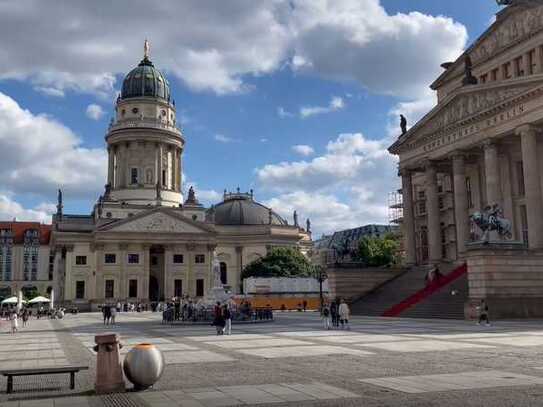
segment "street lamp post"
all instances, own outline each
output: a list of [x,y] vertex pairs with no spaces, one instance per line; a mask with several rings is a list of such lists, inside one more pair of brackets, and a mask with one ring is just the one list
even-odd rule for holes
[[315,268],[315,276],[317,279],[319,283],[319,287],[320,309],[322,313],[324,299],[323,296],[323,291],[322,287],[323,283],[327,278],[327,274],[326,271],[322,265],[316,265]]

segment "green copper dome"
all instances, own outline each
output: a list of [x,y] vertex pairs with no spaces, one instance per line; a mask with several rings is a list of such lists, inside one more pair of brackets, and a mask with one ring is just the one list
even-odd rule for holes
[[151,97],[160,98],[170,102],[170,90],[169,83],[161,72],[157,70],[147,56],[145,56],[138,66],[127,74],[123,82],[121,95],[121,99],[141,97]]

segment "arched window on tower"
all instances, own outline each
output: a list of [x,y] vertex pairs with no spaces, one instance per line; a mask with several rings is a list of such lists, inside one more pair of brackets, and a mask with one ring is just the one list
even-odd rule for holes
[[173,189],[173,182],[172,177],[173,173],[172,169],[173,163],[172,151],[168,151],[167,156],[167,184],[166,184],[168,189]]
[[224,262],[220,262],[220,279],[222,284],[225,285],[227,284],[227,264]]

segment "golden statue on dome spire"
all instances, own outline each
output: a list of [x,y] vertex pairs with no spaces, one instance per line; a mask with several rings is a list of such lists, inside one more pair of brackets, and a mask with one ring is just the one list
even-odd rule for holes
[[144,45],[144,59],[149,59],[150,45],[148,40],[146,39],[145,38]]

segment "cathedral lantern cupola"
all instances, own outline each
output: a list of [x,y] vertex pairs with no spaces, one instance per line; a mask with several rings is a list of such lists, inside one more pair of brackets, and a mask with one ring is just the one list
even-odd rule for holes
[[116,102],[115,115],[106,137],[108,148],[108,184],[110,200],[124,202],[125,204],[177,206],[184,201],[181,190],[182,178],[182,155],[184,147],[184,138],[176,122],[176,110],[171,98],[170,86],[165,76],[151,63],[149,43],[146,39],[144,46],[144,56],[138,65],[127,74],[123,81],[121,92]]

